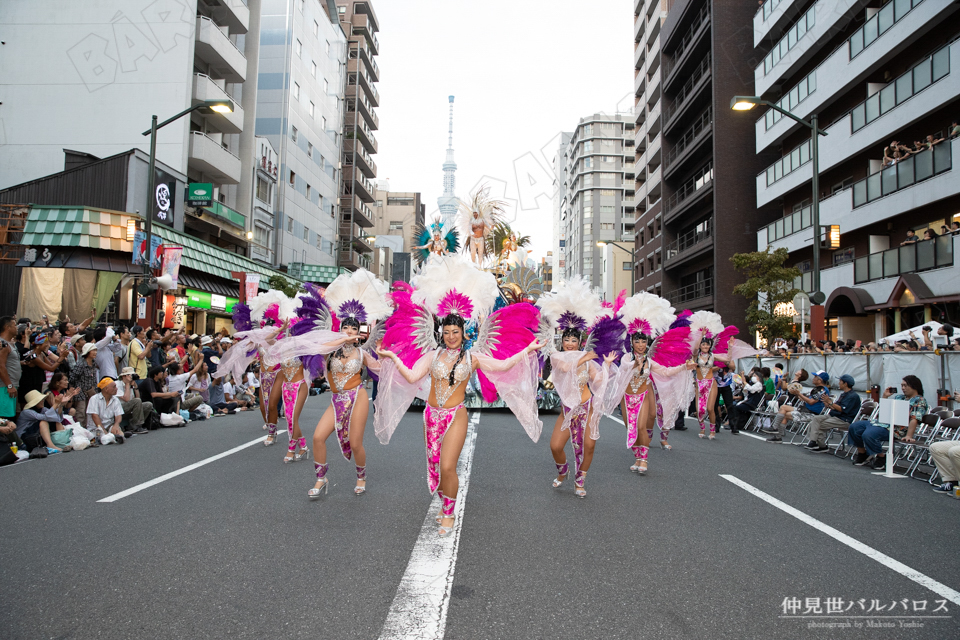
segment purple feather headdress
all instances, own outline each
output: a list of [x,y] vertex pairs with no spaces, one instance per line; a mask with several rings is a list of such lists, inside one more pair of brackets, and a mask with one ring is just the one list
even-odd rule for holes
[[252,329],[251,312],[250,308],[247,304],[239,303],[234,306],[233,313],[233,320],[234,328],[238,331],[248,331]]
[[362,303],[354,299],[343,302],[337,311],[337,317],[342,320],[347,318],[351,318],[362,324],[366,322],[367,318],[367,314]]
[[558,328],[562,331],[566,331],[568,329],[576,329],[582,332],[586,330],[588,325],[586,319],[570,311],[566,311],[558,317],[557,324]]

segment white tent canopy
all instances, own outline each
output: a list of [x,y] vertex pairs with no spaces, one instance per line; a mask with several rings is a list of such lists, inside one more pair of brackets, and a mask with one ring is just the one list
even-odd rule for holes
[[904,330],[886,337],[880,341],[893,345],[901,340],[909,340],[914,339],[923,347],[923,335],[922,328],[926,326],[931,327],[931,339],[936,345],[944,346],[948,341],[946,336],[937,336],[937,330],[942,326],[940,322],[931,321],[919,326]]

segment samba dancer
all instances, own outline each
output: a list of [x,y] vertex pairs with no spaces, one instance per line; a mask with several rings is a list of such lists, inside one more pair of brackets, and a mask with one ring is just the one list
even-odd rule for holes
[[[453,531],[455,508],[459,485],[456,467],[467,433],[467,414],[464,404],[467,382],[476,371],[486,400],[498,392],[535,442],[542,428],[536,405],[536,358],[530,354],[541,346],[534,336],[539,314],[528,302],[509,305],[485,317],[499,294],[495,277],[456,255],[430,261],[414,282],[414,292],[396,291],[391,295],[397,309],[388,322],[379,355],[383,358],[375,415],[375,432],[385,445],[415,395],[425,398],[424,423],[429,492],[439,494],[441,504],[438,533],[442,538]],[[467,321],[480,323],[473,346],[467,344],[465,332]],[[433,329],[435,315],[440,317],[442,344],[438,345]]]

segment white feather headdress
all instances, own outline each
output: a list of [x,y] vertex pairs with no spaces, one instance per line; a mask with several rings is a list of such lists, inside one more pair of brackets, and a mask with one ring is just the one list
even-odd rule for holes
[[583,331],[594,324],[598,318],[604,316],[606,311],[602,305],[600,297],[593,291],[589,282],[582,276],[577,276],[568,281],[561,282],[556,289],[541,296],[537,303],[544,317],[550,322],[551,326],[565,330],[569,328],[575,328]]
[[487,236],[493,232],[493,228],[501,221],[506,203],[501,200],[490,197],[488,185],[482,185],[473,195],[470,201],[458,200],[459,205],[458,210],[457,225],[461,238],[467,238],[472,234],[473,214],[476,211],[485,226],[484,235]]
[[249,303],[251,320],[255,325],[264,320],[264,314],[271,306],[275,305],[279,306],[281,302],[288,299],[284,293],[278,290],[271,289],[254,297]]
[[715,312],[705,311],[697,311],[690,316],[691,328],[690,340],[693,350],[697,350],[702,339],[704,338],[713,339],[723,331],[724,327],[721,316]]
[[455,314],[469,321],[477,321],[486,315],[493,307],[499,294],[496,278],[459,255],[446,255],[433,258],[425,265],[419,275],[415,277],[411,283],[415,288],[412,298],[413,302],[423,306],[439,317]]
[[621,309],[622,322],[627,328],[628,335],[639,332],[655,337],[666,331],[676,318],[674,310],[666,299],[648,292],[640,292],[627,299]]
[[326,289],[324,297],[333,311],[341,321],[350,317],[360,323],[374,323],[392,313],[392,307],[387,299],[388,285],[366,269],[359,269],[351,273],[344,273],[337,277]]

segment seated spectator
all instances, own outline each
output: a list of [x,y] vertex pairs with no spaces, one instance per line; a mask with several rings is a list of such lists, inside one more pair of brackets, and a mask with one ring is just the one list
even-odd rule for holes
[[225,396],[223,382],[222,378],[212,378],[209,388],[209,396],[210,400],[209,404],[216,414],[224,414],[233,413],[239,406],[236,402],[228,402]]
[[767,367],[762,367],[760,370],[764,387],[764,393],[766,394],[775,395],[776,389],[776,384],[773,379],[771,369]]
[[87,429],[96,434],[102,444],[109,444],[104,441],[106,434],[112,434],[117,444],[123,444],[126,437],[130,437],[131,433],[122,431],[120,425],[124,411],[117,394],[117,386],[115,380],[110,377],[103,377],[97,385],[100,392],[88,400],[87,407]]
[[815,416],[811,421],[806,448],[815,452],[825,452],[830,451],[825,442],[826,433],[832,429],[847,430],[860,410],[861,400],[859,396],[853,389],[856,380],[849,374],[842,374],[838,380],[838,385],[841,392],[835,403],[828,399],[824,399],[823,405],[829,410],[827,414]]
[[901,241],[901,246],[903,246],[911,243],[915,243],[919,241],[919,239],[913,229],[908,229],[906,233],[906,238],[902,243]]
[[[66,392],[69,386],[67,376],[63,373],[58,371],[53,374],[48,385],[48,395],[46,399],[46,405],[52,407],[54,398]],[[70,400],[62,400],[59,407],[60,413],[64,416],[70,416],[71,420],[76,418],[76,410],[72,406],[73,402],[72,395]]]
[[792,382],[801,383],[805,382],[809,377],[809,373],[804,369],[802,368],[794,373],[793,378],[789,380],[786,378],[781,378],[778,389],[785,392],[789,391],[789,384]]
[[205,359],[204,359],[199,371],[190,378],[187,384],[187,392],[199,394],[204,403],[209,405],[210,401],[209,391],[210,379],[209,368]]
[[942,483],[932,489],[936,492],[944,494],[955,495],[960,475],[960,440],[947,440],[933,443],[929,447],[930,455],[941,475]]
[[147,380],[140,381],[140,394],[143,401],[152,403],[153,409],[161,414],[179,412],[180,392],[168,390],[166,386],[167,372],[165,368],[156,366],[150,369]]
[[39,447],[46,447],[48,454],[60,453],[61,449],[55,446],[51,438],[51,431],[58,431],[63,430],[62,415],[59,410],[60,404],[66,399],[71,399],[77,390],[73,389],[54,398],[52,407],[44,407],[46,395],[32,389],[26,396],[23,409],[17,419],[16,434],[25,445],[25,449],[29,452]]
[[[886,458],[883,452],[883,445],[888,442],[889,436],[888,425],[884,425],[874,420],[861,420],[850,425],[848,435],[851,441],[858,448],[853,458],[853,465],[864,466],[873,458],[873,469],[882,470],[886,465]],[[915,443],[913,436],[918,425],[928,410],[928,404],[923,395],[922,381],[914,375],[907,375],[902,379],[901,386],[902,393],[896,395],[892,386],[884,392],[883,397],[906,401],[910,402],[909,425],[897,425],[893,428],[895,438],[906,443]]]
[[202,398],[197,393],[189,394],[186,393],[187,385],[192,376],[198,373],[203,365],[203,359],[199,358],[195,367],[191,370],[187,372],[183,372],[182,365],[178,363],[170,368],[166,379],[167,389],[170,392],[175,392],[180,395],[181,403],[181,409],[189,411],[193,410],[203,402]]
[[145,419],[153,410],[152,402],[143,402],[140,397],[139,388],[133,380],[135,369],[131,367],[122,368],[120,379],[116,380],[117,390],[116,394],[121,404],[124,413],[128,418],[130,430],[133,434],[144,434],[149,432],[144,426]]
[[248,393],[246,388],[241,384],[233,384],[233,379],[231,375],[231,378],[223,383],[224,393],[227,403],[236,402],[240,408],[244,408],[249,407],[255,404],[253,396]]
[[[780,443],[785,433],[785,425],[787,421],[793,419],[795,410],[807,414],[818,415],[823,412],[825,400],[829,399],[830,392],[826,385],[829,380],[829,374],[824,371],[817,371],[812,378],[813,388],[808,395],[804,395],[802,390],[798,390],[797,385],[788,385],[787,391],[801,403],[799,409],[787,404],[779,408],[777,415],[769,428],[761,430],[767,433],[776,435],[766,441],[773,443]],[[795,376],[795,383],[803,382],[799,376]],[[801,369],[798,373],[807,373]]]
[[737,434],[748,422],[753,411],[758,407],[764,396],[764,388],[763,375],[759,367],[754,367],[749,374],[741,373],[744,380],[743,393],[745,398],[733,406],[733,413],[729,420],[730,424],[731,434]]

